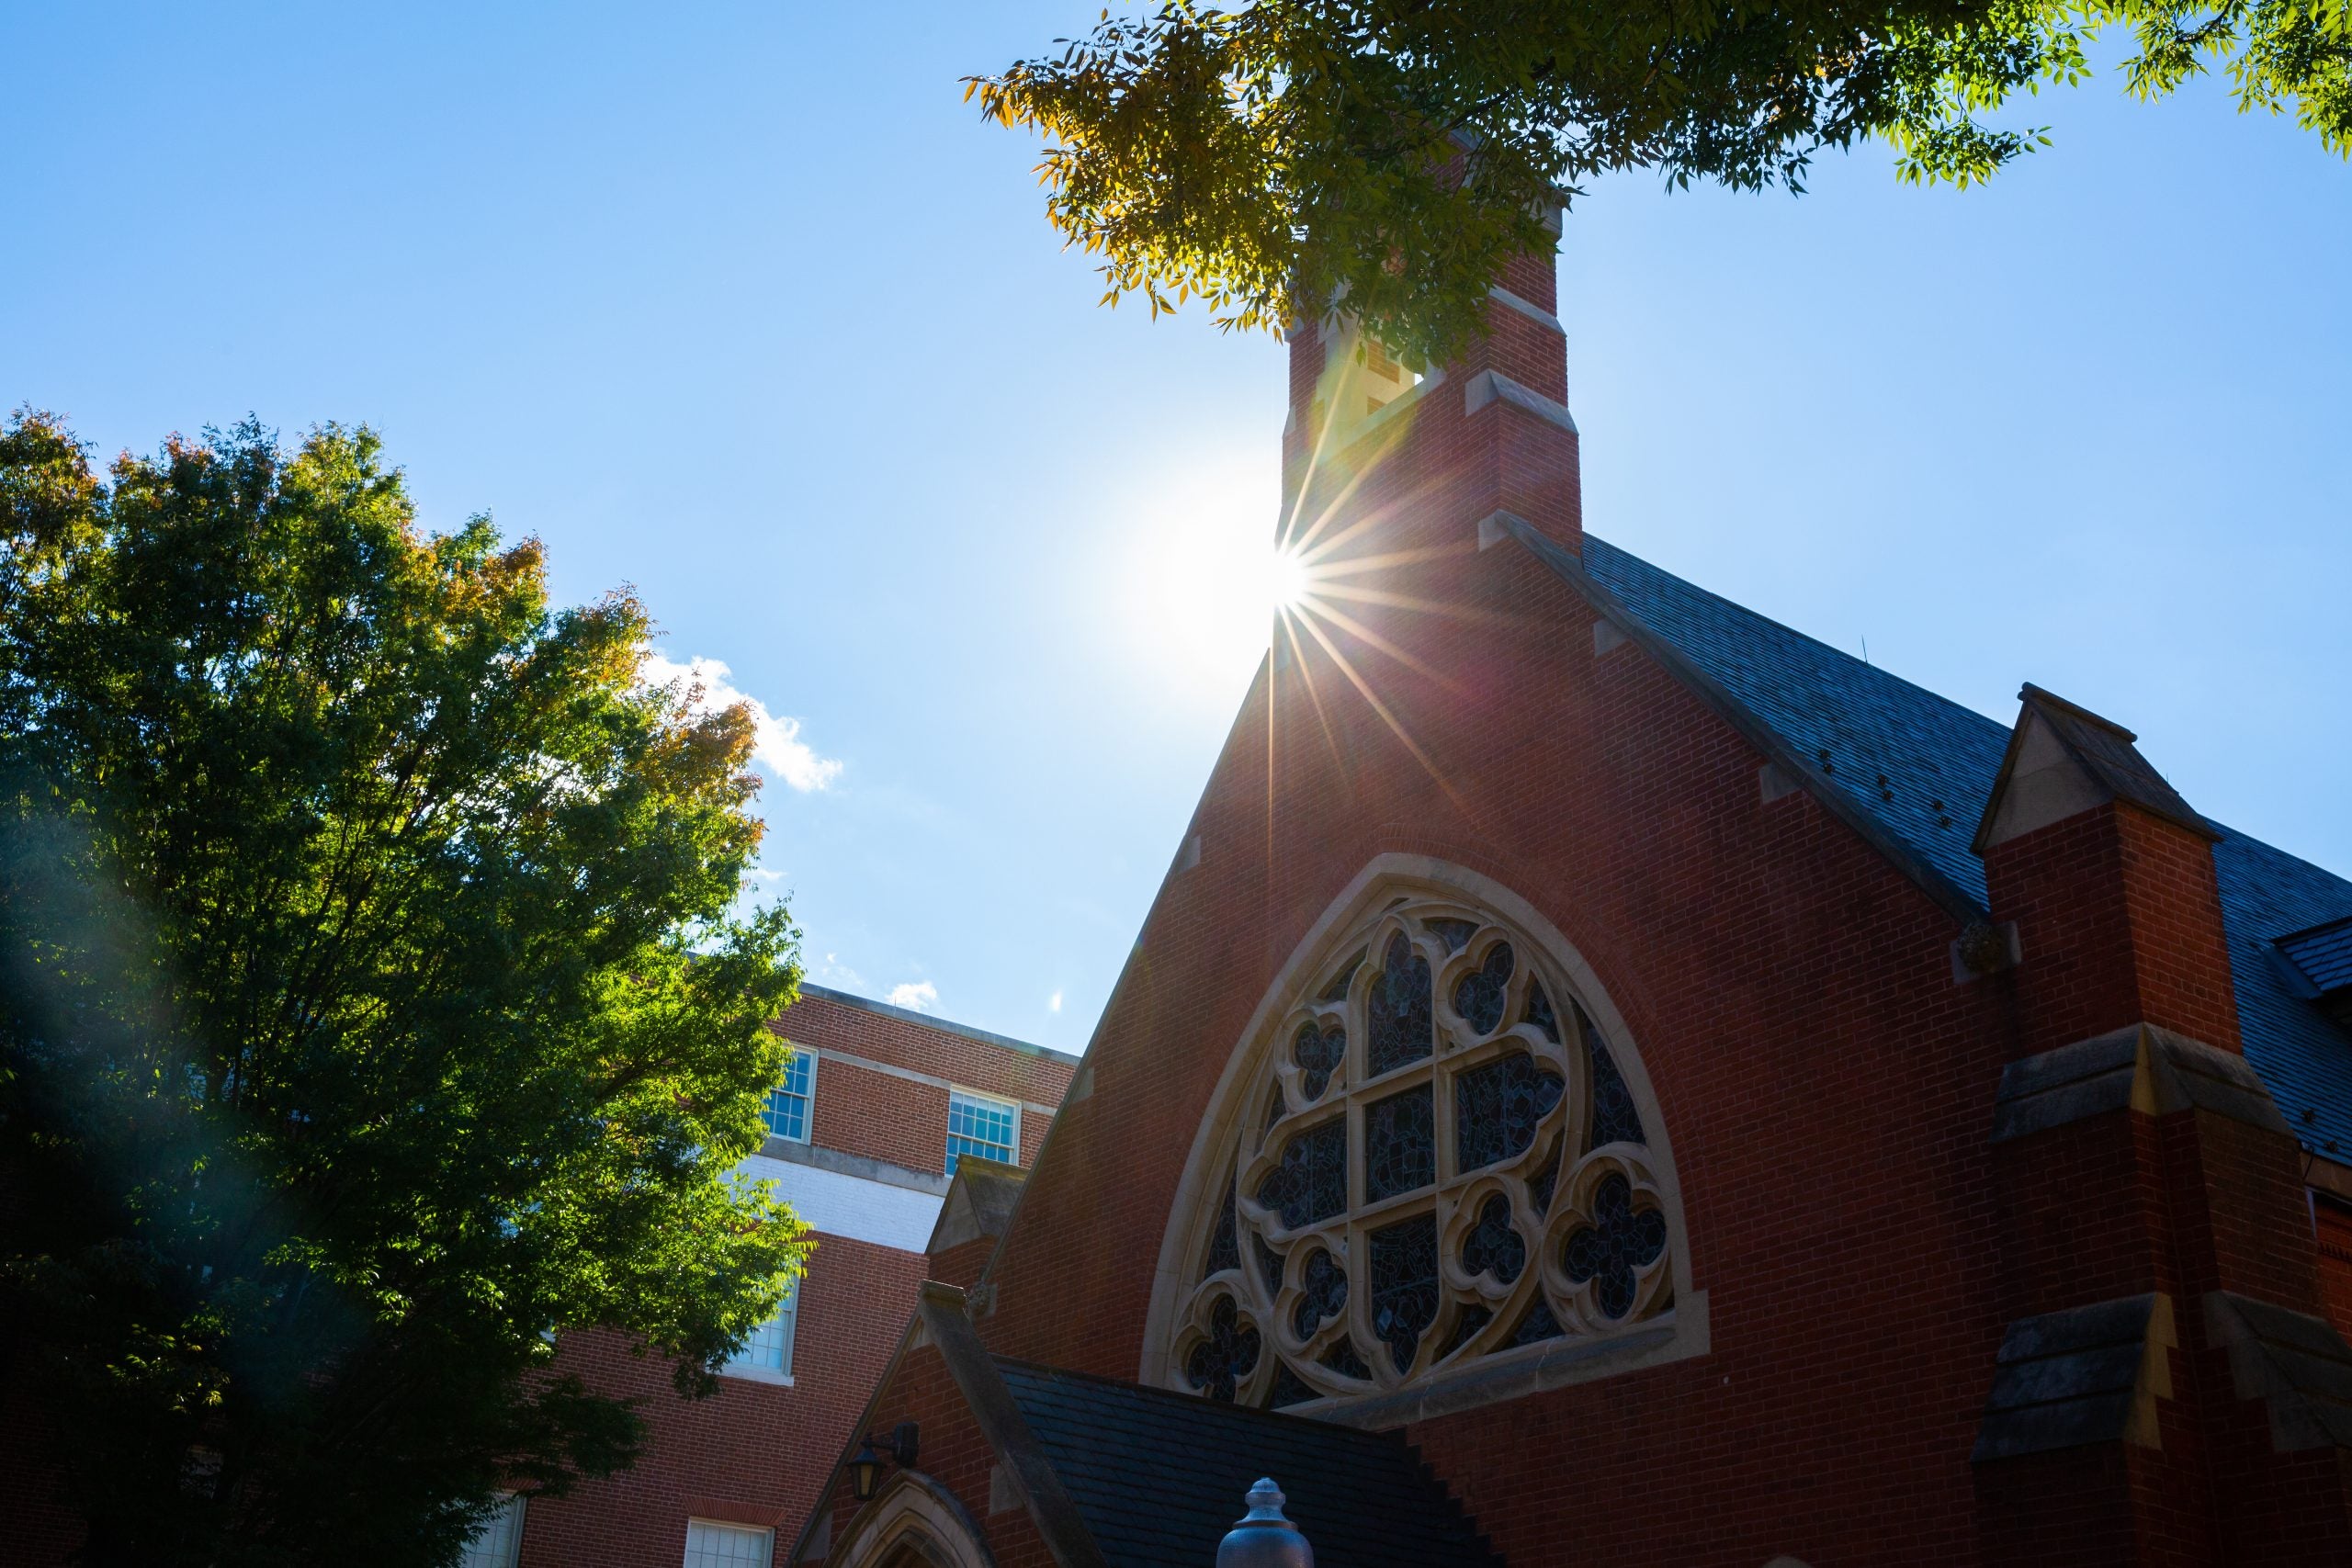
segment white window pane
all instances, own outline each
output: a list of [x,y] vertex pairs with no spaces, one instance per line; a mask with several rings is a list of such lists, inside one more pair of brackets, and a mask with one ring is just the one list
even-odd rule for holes
[[768,1529],[690,1519],[687,1529],[684,1568],[770,1568],[774,1532]]
[[524,1521],[525,1499],[518,1495],[508,1495],[502,1508],[481,1525],[463,1548],[458,1562],[461,1568],[514,1568],[518,1562]]
[[959,1156],[967,1155],[1018,1165],[1019,1134],[1019,1106],[955,1090],[951,1094],[945,1169],[952,1175]]
[[763,1117],[772,1136],[804,1142],[808,1140],[813,1100],[814,1055],[797,1049],[786,1068],[783,1082],[770,1091],[763,1108]]
[[729,1361],[731,1367],[758,1369],[787,1376],[791,1373],[793,1347],[797,1325],[797,1295],[798,1280],[790,1283],[775,1314],[753,1331],[741,1350]]

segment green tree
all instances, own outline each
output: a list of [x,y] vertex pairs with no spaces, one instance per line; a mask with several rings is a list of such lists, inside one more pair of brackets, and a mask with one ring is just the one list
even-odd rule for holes
[[1801,184],[1812,153],[1874,137],[1894,144],[1904,178],[1973,183],[2048,139],[2039,130],[1987,123],[2016,95],[2086,75],[2085,40],[2104,23],[2128,27],[2139,48],[2124,68],[2130,91],[2155,97],[2218,62],[2230,73],[2241,109],[2292,110],[2329,150],[2352,156],[2352,0],[1260,0],[1227,11],[1174,0],[1139,16],[1104,16],[1091,34],[967,85],[989,118],[1045,131],[1048,216],[1070,243],[1102,257],[1107,303],[1137,292],[1158,311],[1198,298],[1228,327],[1272,329],[1317,315],[1339,297],[1377,338],[1416,358],[1441,359],[1476,333],[1487,289],[1507,255],[1548,245],[1536,214],[1594,175],[1648,166],[1682,187],[1696,178],[1747,188]]
[[560,1371],[548,1336],[570,1325],[617,1326],[695,1391],[776,1303],[807,1240],[773,1195],[730,1183],[786,1049],[767,1023],[795,993],[795,933],[782,912],[735,915],[740,875],[758,842],[747,713],[697,713],[696,694],[638,683],[649,621],[630,596],[551,611],[537,543],[503,547],[487,520],[428,536],[369,432],[322,429],[289,455],[254,423],[94,473],[84,450],[51,419],[21,413],[0,434],[0,1333],[6,1375],[50,1408],[98,1564],[447,1562],[502,1486],[548,1492],[629,1461],[638,1418]]

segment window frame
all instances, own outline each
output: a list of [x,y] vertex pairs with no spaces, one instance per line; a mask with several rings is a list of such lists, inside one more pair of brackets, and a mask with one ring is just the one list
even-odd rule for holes
[[[820,1053],[813,1048],[795,1044],[786,1069],[786,1080],[771,1087],[763,1101],[761,1114],[769,1137],[783,1141],[806,1145],[813,1141],[814,1111]],[[778,1131],[773,1119],[774,1100],[776,1095],[800,1099],[801,1102],[801,1128],[797,1134]],[[794,1096],[788,1087],[791,1071],[804,1061],[807,1065],[806,1089],[800,1095]]]
[[957,1158],[966,1154],[987,1159],[997,1157],[976,1149],[959,1150],[954,1146],[958,1136],[976,1144],[981,1141],[956,1132],[955,1118],[958,1099],[990,1109],[1001,1109],[1010,1113],[1010,1156],[1001,1162],[1017,1167],[1021,1165],[1023,1134],[1023,1104],[1018,1100],[951,1083],[944,1145],[944,1173],[953,1177]]
[[701,1568],[695,1556],[695,1532],[697,1527],[718,1531],[756,1534],[764,1538],[766,1548],[764,1557],[765,1568],[775,1568],[775,1531],[774,1528],[691,1515],[687,1517],[681,1559],[682,1568]]
[[[1305,929],[1230,1051],[1169,1207],[1137,1365],[1138,1382],[1193,1391],[1184,1362],[1184,1338],[1210,1282],[1201,1274],[1233,1186],[1236,1145],[1262,1126],[1269,1060],[1295,1045],[1295,1006],[1304,994],[1319,996],[1336,961],[1361,944],[1376,915],[1426,900],[1460,906],[1464,918],[1515,929],[1526,941],[1518,956],[1539,958],[1556,1018],[1566,997],[1586,1009],[1646,1136],[1647,1173],[1667,1227],[1665,1258],[1672,1283],[1666,1309],[1560,1354],[1544,1341],[1479,1355],[1466,1366],[1449,1359],[1394,1385],[1283,1407],[1309,1416],[1345,1406],[1344,1423],[1374,1427],[1402,1423],[1710,1352],[1708,1293],[1693,1278],[1670,1128],[1650,1084],[1640,1044],[1589,964],[1553,920],[1508,886],[1479,872],[1426,856],[1396,852],[1374,856]],[[1408,1064],[1364,1081],[1367,1089],[1413,1075]],[[1556,1209],[1570,1176],[1564,1164],[1546,1211]],[[1251,1258],[1240,1272],[1258,1273],[1246,1232],[1233,1238]],[[1547,1276],[1555,1261],[1547,1240],[1541,1267]],[[1351,1286],[1349,1313],[1369,1292]],[[1452,988],[1460,978],[1433,974],[1432,980]],[[1270,1319],[1290,1309],[1289,1300],[1278,1300]],[[1441,1134],[1454,1118],[1440,1109]],[[1341,1097],[1317,1095],[1316,1109]],[[1409,1194],[1390,1201],[1402,1209]]]
[[[519,1492],[507,1492],[499,1512],[485,1519],[461,1547],[458,1568],[514,1568],[519,1562],[527,1519],[527,1497]],[[477,1543],[499,1529],[511,1531],[503,1541],[503,1554],[495,1558],[477,1555]]]
[[775,1368],[755,1364],[732,1356],[718,1370],[720,1376],[785,1387],[796,1386],[794,1361],[797,1346],[798,1293],[804,1276],[791,1280],[775,1313],[761,1326],[782,1321],[782,1366]]

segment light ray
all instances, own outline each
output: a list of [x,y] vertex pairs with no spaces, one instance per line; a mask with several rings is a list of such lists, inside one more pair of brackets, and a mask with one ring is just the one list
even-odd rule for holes
[[1468,689],[1460,682],[1432,667],[1351,617],[1327,604],[1310,601],[1300,607],[1310,615],[1320,616],[1457,695],[1466,694]]
[[1527,618],[1506,611],[1490,610],[1381,590],[1322,582],[1315,588],[1314,596],[1320,599],[1340,599],[1441,615],[1469,623],[1518,626],[1527,625]]
[[1466,544],[1447,544],[1391,551],[1377,555],[1354,557],[1337,562],[1317,561],[1311,570],[1317,581],[1361,574],[1391,567],[1410,565],[1472,553],[1473,547]]
[[1339,743],[1315,679],[1313,670],[1298,639],[1293,615],[1285,614],[1280,623],[1283,633],[1288,638],[1292,653],[1292,667],[1297,671],[1303,682],[1334,765],[1344,779],[1350,776],[1345,755]]
[[1269,583],[1273,609],[1283,611],[1295,607],[1315,589],[1316,574],[1296,550],[1278,547],[1272,556],[1269,571]]
[[1447,779],[1341,651],[1312,621],[1302,618],[1301,622],[1407,750],[1465,818],[1473,814]]

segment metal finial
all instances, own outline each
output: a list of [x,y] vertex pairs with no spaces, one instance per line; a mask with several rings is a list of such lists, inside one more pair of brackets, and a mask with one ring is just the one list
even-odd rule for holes
[[1247,1493],[1248,1512],[1225,1537],[1217,1551],[1217,1568],[1313,1568],[1313,1550],[1296,1525],[1283,1515],[1285,1496],[1272,1477],[1261,1478]]

